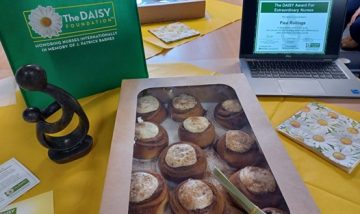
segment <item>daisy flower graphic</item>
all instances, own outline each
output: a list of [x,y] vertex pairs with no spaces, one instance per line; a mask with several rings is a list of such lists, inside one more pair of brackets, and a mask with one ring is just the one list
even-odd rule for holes
[[340,126],[339,128],[339,132],[343,132],[351,135],[356,138],[360,138],[360,123],[357,122],[353,120],[348,118],[344,118],[339,122]]
[[327,114],[329,111],[329,109],[324,106],[323,106],[318,103],[311,103],[307,105],[308,111],[306,112],[312,113],[316,112],[315,113]]
[[344,132],[340,132],[334,133],[335,138],[337,139],[337,143],[342,145],[345,146],[359,146],[360,144],[360,136],[356,137],[349,133],[342,131]]
[[307,121],[307,125],[310,130],[320,130],[323,132],[334,132],[339,125],[338,124],[338,119],[334,119],[324,114],[311,114],[313,115],[309,115],[309,117]]
[[62,17],[57,13],[56,13],[54,8],[50,6],[45,7],[41,6],[39,6],[35,9],[33,9],[28,17],[29,19],[29,23],[28,23],[32,28],[33,32],[34,31],[41,36],[47,38],[51,38],[55,36],[59,36],[59,33],[62,32]]
[[302,116],[301,112],[299,113],[298,113],[293,116],[280,125],[278,128],[283,130],[284,131],[288,132],[288,130],[295,129],[304,129],[302,128],[306,127],[306,117]]
[[338,140],[331,134],[322,132],[322,130],[312,130],[308,132],[304,132],[303,134],[305,133],[307,134],[303,136],[304,138],[304,144],[305,144],[315,149],[320,151],[327,148],[329,145],[330,144],[334,145],[336,144]]
[[338,119],[339,118],[339,114],[333,111],[329,111],[327,114],[327,116],[333,119]]
[[335,112],[328,108],[317,103],[310,103],[310,104],[303,108],[302,111],[303,113],[307,113],[303,116],[307,117],[311,117],[313,115],[323,115],[323,117],[325,117],[329,119],[338,119],[340,115],[336,112]]
[[324,150],[322,151],[323,155],[327,157],[334,162],[346,167],[351,168],[355,162],[356,163],[359,160],[360,154],[359,152],[353,151],[351,147],[336,146],[332,146],[331,149]]
[[302,129],[297,129],[293,128],[293,129],[288,130],[288,134],[292,136],[295,139],[303,143],[304,143],[309,146],[312,146],[312,144],[307,144],[312,138],[312,134],[308,130]]
[[308,106],[306,106],[302,108],[301,111],[306,112],[310,112],[311,110],[312,109]]
[[310,105],[308,105],[303,107],[293,116],[298,115],[300,117],[304,118],[308,117],[308,115],[312,113],[313,110],[310,108]]
[[292,128],[287,131],[287,132],[291,137],[302,143],[307,146],[317,150],[322,150],[325,146],[325,148],[328,147],[328,143],[333,142],[335,139],[331,136],[322,132],[318,131],[314,132],[310,130],[306,129],[300,129]]

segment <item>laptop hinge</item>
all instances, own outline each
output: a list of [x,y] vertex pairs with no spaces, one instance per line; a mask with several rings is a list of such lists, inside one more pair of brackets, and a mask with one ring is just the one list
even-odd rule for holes
[[266,58],[262,59],[258,58],[242,58],[245,59],[247,61],[260,61],[258,60],[263,61],[283,61],[281,60],[286,61],[307,61],[312,62],[310,61],[325,62],[332,62],[336,60],[334,59],[287,59],[271,58]]
[[329,62],[335,61],[332,59],[325,59],[322,61]]

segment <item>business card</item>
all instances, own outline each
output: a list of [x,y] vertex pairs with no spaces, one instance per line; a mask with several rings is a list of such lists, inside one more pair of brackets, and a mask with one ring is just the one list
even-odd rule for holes
[[12,204],[8,206],[2,210],[0,210],[0,214],[54,214],[53,196],[53,192],[49,190],[49,192],[44,193],[28,199],[15,203]]
[[14,158],[13,158],[8,161],[0,165],[0,210],[2,209],[29,190],[39,183],[39,179],[33,175],[30,171]]

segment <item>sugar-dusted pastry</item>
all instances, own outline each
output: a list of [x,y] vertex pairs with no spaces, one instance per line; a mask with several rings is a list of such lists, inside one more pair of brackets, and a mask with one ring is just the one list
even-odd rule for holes
[[261,160],[262,155],[260,153],[257,144],[253,138],[245,132],[238,130],[229,130],[217,141],[215,145],[215,149],[221,158],[231,166],[237,168],[242,168],[251,165],[255,164],[257,160]]
[[179,127],[178,132],[180,140],[194,143],[202,148],[204,148],[208,146],[214,142],[215,136],[215,129],[213,125],[207,118],[199,116],[195,116],[197,117],[190,117],[183,121],[181,125]]
[[143,171],[132,172],[131,179],[130,192],[129,213],[134,214],[140,214],[144,213],[151,214],[155,214],[164,213],[164,210],[169,198],[169,194],[166,182],[161,175],[153,172]]
[[268,207],[276,207],[279,203],[282,198],[282,196],[274,178],[270,170],[263,168],[251,166],[248,166],[236,172],[230,177],[230,181],[246,196],[254,203],[261,208]]
[[163,149],[168,145],[169,140],[168,135],[165,129],[160,125],[150,122],[144,121],[136,124],[135,129],[135,140],[133,157],[140,159],[152,159],[158,156]]
[[214,112],[214,116],[217,123],[218,123],[225,128],[230,129],[239,129],[245,125],[246,125],[247,121],[245,114],[242,107],[240,103],[237,99],[228,99],[216,105]]
[[160,101],[155,97],[150,95],[146,95],[138,98],[137,102],[136,117],[139,118],[139,117],[144,121],[148,121],[160,124],[162,122],[166,119],[167,114],[166,110]]
[[171,145],[166,148],[162,151],[160,155],[158,164],[161,172],[164,177],[169,180],[176,182],[180,182],[189,178],[201,179],[204,175],[207,167],[207,163],[206,156],[203,150],[198,146],[192,143],[186,142],[179,142]]
[[288,212],[282,210],[277,208],[268,207],[261,210],[267,214],[288,214]]
[[189,117],[194,116],[203,116],[205,113],[205,111],[197,98],[191,95],[187,94],[180,94],[172,99],[169,105],[170,114],[172,119],[175,121],[181,122],[182,121]]
[[210,183],[206,181],[193,179],[188,179],[177,186],[174,191],[171,195],[170,200],[170,207],[173,213],[180,214],[196,214],[200,213],[213,214],[220,214],[224,213],[225,207],[225,200],[223,195],[219,192],[215,186]]

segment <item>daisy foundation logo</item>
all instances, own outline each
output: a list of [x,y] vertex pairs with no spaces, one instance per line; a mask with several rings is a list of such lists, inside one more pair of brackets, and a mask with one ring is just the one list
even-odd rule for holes
[[55,51],[70,48],[94,44],[99,43],[113,41],[117,35],[117,24],[114,3],[110,1],[108,2],[102,2],[78,5],[57,6],[51,5],[39,5],[32,9],[23,12],[24,18],[28,28],[30,36],[34,43],[35,47],[41,49],[42,52]]
[[59,36],[59,32],[60,34],[62,30],[62,17],[57,13],[56,13],[54,8],[50,6],[44,7],[39,5],[36,9],[32,10],[31,11],[30,15],[28,16],[29,20],[28,24],[30,25],[33,31],[34,31],[41,36],[45,38],[51,38],[55,36]]

